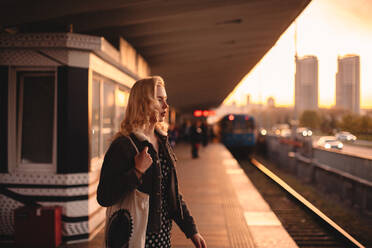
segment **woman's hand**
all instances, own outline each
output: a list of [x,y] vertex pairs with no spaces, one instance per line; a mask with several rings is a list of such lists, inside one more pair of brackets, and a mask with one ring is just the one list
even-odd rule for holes
[[195,247],[198,248],[207,248],[206,242],[202,236],[198,233],[197,233],[193,235],[191,239],[194,244]]
[[135,166],[138,171],[143,174],[151,165],[153,161],[149,153],[148,152],[148,147],[146,146],[142,151],[135,156]]

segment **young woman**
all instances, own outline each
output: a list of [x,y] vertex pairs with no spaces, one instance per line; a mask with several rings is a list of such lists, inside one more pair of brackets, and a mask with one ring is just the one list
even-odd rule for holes
[[[206,242],[198,232],[193,218],[190,213],[178,190],[177,177],[175,167],[176,159],[167,139],[164,121],[168,108],[166,91],[163,79],[157,75],[137,81],[133,86],[131,90],[125,116],[119,132],[115,137],[106,154],[104,160],[97,192],[97,199],[100,205],[107,207],[114,205],[127,194],[135,189],[150,195],[148,221],[146,233],[146,247],[171,247],[170,234],[173,220],[177,223],[186,236],[191,239],[196,248],[206,248]],[[128,137],[130,136],[138,148],[140,152],[136,154]]]

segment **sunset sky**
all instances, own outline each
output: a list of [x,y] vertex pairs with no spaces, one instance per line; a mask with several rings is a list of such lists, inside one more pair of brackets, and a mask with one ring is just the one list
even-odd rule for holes
[[[335,104],[335,74],[337,70],[337,56],[342,56],[348,54],[355,54],[360,56],[361,108],[372,108],[372,0],[313,0],[297,19],[297,46],[298,56],[311,55],[317,56],[319,65],[319,107],[329,107]],[[294,61],[295,47],[294,37],[295,26],[294,22],[282,35],[275,45],[247,75],[227,98],[224,103],[228,104],[234,101],[238,104],[245,104],[247,94],[250,94],[251,103],[266,103],[266,99],[272,95],[275,99],[276,105],[285,106],[294,105],[294,81],[295,65]]]

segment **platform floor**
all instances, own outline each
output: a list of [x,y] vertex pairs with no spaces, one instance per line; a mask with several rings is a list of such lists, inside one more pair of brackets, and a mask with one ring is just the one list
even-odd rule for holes
[[[199,159],[192,159],[190,148],[187,144],[179,144],[176,148],[176,154],[178,159],[177,168],[179,179],[180,189],[196,222],[200,232],[206,240],[209,248],[257,247],[261,248],[282,247],[288,248],[298,247],[282,226],[280,222],[266,203],[235,160],[225,147],[220,144],[213,143],[201,148]],[[177,248],[193,247],[192,242],[186,238],[174,222],[172,232],[172,247]],[[103,240],[103,230],[92,241],[83,243],[66,245],[62,247],[74,248],[101,247]]]

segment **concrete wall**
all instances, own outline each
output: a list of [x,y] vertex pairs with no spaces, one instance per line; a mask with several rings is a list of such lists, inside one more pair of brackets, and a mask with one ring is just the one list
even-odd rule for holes
[[348,155],[337,152],[333,152],[322,149],[317,148],[313,148],[314,155],[314,159],[321,164],[325,164],[333,168],[346,172],[363,179],[370,181],[372,181],[372,160],[355,156]]
[[295,175],[297,178],[306,183],[310,183],[323,192],[335,198],[346,205],[354,208],[367,214],[372,214],[372,160],[355,156],[346,155],[339,152],[335,152],[323,149],[313,148],[310,153],[305,146],[301,148],[293,146],[274,136],[267,136],[267,155],[270,160],[279,167]]

